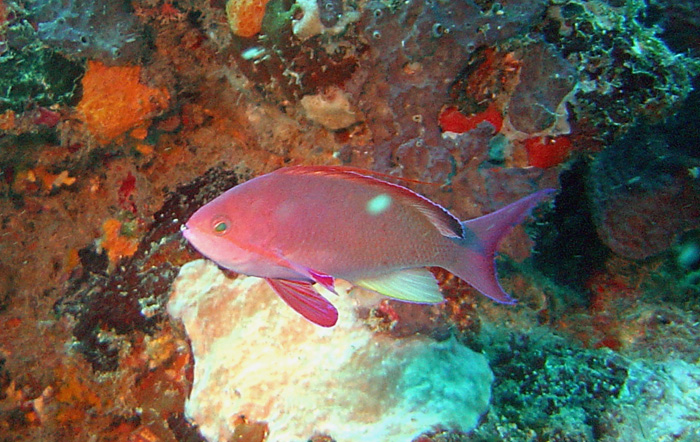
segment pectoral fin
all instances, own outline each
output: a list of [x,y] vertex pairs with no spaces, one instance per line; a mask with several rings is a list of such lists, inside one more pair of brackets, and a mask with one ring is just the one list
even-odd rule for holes
[[333,277],[329,275],[318,272],[308,268],[308,274],[314,281],[322,286],[329,291],[337,295],[335,288],[335,281]]
[[313,269],[300,265],[285,257],[279,252],[275,252],[280,263],[319,284],[331,292],[337,295],[334,285],[335,282],[334,277]]
[[418,303],[438,303],[443,301],[437,282],[432,274],[426,268],[411,268],[375,277],[352,281],[356,285],[379,293],[386,296],[400,300]]
[[307,282],[278,279],[272,279],[266,278],[266,281],[285,303],[308,320],[318,325],[325,327],[331,327],[336,324],[338,317],[338,311],[329,301],[324,298]]

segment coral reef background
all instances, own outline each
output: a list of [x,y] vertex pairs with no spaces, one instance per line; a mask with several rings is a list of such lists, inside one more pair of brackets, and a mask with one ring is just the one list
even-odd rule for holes
[[[489,408],[472,431],[449,423],[427,429],[413,441],[700,441],[696,411],[700,406],[700,133],[697,86],[700,72],[700,14],[695,1],[639,0],[227,0],[99,0],[0,0],[0,441],[40,440],[191,441],[205,440],[183,412],[193,386],[194,356],[183,323],[167,314],[166,304],[181,266],[200,257],[182,239],[178,228],[197,208],[233,185],[283,166],[302,164],[349,165],[392,176],[465,219],[485,214],[545,186],[559,189],[554,202],[538,209],[529,225],[516,228],[499,250],[500,283],[520,301],[515,307],[495,304],[445,272],[434,268],[447,302],[432,308],[384,300],[357,307],[357,320],[369,337],[398,347],[419,339],[483,354],[493,374]],[[262,442],[276,424],[230,415],[231,441]],[[315,442],[346,439],[331,431],[304,436]],[[287,405],[275,412],[294,415]]]

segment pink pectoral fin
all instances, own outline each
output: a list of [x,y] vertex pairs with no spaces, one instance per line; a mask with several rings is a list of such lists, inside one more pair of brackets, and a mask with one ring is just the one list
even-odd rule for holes
[[324,298],[307,282],[278,279],[272,279],[266,278],[266,280],[275,292],[292,308],[308,320],[318,325],[325,327],[331,327],[336,324],[338,317],[338,311],[331,303]]
[[309,269],[308,272],[314,281],[322,286],[331,292],[337,295],[337,293],[334,287],[334,279],[332,276],[325,274]]
[[334,277],[332,276],[296,263],[283,256],[280,252],[276,252],[278,258],[283,264],[297,272],[301,275],[305,276],[324,287],[324,288],[337,295],[337,293],[334,287]]
[[288,262],[290,267],[301,274],[311,279],[315,282],[319,284],[331,292],[337,295],[337,293],[334,287],[334,280],[333,276],[325,274],[315,270],[302,266],[296,264],[292,262]]

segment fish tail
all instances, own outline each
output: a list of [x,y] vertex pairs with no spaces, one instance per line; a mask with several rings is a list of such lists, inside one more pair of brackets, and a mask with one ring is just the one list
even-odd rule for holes
[[508,304],[513,304],[517,301],[508,295],[503,289],[498,281],[494,259],[494,255],[499,243],[514,226],[522,222],[533,208],[541,201],[553,193],[555,189],[544,189],[515,202],[490,214],[474,219],[462,222],[465,237],[452,240],[459,245],[455,261],[447,270],[470,284],[483,294],[498,302]]

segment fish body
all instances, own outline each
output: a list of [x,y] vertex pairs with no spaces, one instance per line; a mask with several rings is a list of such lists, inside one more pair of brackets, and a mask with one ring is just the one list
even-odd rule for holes
[[442,207],[404,187],[365,175],[356,169],[328,166],[300,166],[282,169],[260,176],[228,190],[198,210],[184,225],[183,234],[198,251],[224,268],[240,273],[265,278],[275,291],[294,309],[313,322],[323,326],[333,326],[338,318],[336,309],[312,287],[317,282],[332,291],[335,277],[391,297],[412,302],[435,303],[443,300],[435,279],[425,267],[435,266],[444,268],[470,283],[487,296],[504,303],[515,302],[500,287],[495,274],[493,256],[498,242],[512,226],[520,222],[534,205],[549,194],[550,190],[540,191],[489,215],[462,223]]

